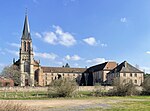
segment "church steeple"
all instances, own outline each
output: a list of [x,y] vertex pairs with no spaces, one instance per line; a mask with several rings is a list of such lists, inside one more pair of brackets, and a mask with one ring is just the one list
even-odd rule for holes
[[20,63],[21,79],[21,86],[26,86],[24,85],[30,84],[30,86],[34,86],[34,59],[33,50],[31,37],[30,32],[29,26],[27,13],[26,12],[24,24],[23,31],[21,39],[20,57]]
[[25,18],[23,31],[22,35],[22,39],[27,39],[27,40],[31,39],[29,26],[28,17],[26,12]]

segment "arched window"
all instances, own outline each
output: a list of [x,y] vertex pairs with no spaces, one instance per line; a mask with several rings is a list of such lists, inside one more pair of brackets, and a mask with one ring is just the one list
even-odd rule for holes
[[24,64],[24,72],[30,72],[30,67],[29,62],[26,61]]
[[30,42],[28,42],[28,51],[30,51]]
[[26,42],[24,40],[24,51],[26,51]]

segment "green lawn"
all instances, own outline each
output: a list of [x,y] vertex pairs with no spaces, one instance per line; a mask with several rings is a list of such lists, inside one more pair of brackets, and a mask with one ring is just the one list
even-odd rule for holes
[[104,97],[95,97],[91,95],[91,92],[85,91],[79,92],[78,94],[79,96],[72,98],[48,98],[47,93],[48,92],[43,92],[40,91],[36,92],[4,92],[0,92],[0,99],[3,100],[46,100],[44,99],[51,100],[56,99],[65,100],[69,99],[70,100],[81,100],[94,101],[96,105],[97,104],[105,104],[111,107],[105,107],[107,108],[101,107],[103,108],[99,107],[97,108],[95,107],[87,109],[84,110],[87,111],[150,111],[150,96],[135,96],[119,97],[115,96],[109,97],[108,96]]
[[86,111],[150,111],[150,96],[134,96],[132,97],[106,97],[108,100],[108,98],[114,100],[121,100],[120,102],[114,103],[110,103],[108,104],[112,107],[106,108],[92,108],[84,110]]
[[17,99],[15,100],[22,99],[20,100],[24,99],[22,100],[27,99],[46,99],[47,97],[47,92],[43,92],[39,91],[37,92],[0,92],[0,99],[6,99],[4,100],[11,99]]

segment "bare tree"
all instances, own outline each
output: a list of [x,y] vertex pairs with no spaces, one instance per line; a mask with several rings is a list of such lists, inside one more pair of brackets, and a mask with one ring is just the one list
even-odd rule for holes
[[11,78],[14,82],[15,86],[21,85],[19,84],[21,83],[20,76],[20,71],[18,67],[19,66],[13,65],[9,66],[4,67],[1,73],[1,75],[7,78]]

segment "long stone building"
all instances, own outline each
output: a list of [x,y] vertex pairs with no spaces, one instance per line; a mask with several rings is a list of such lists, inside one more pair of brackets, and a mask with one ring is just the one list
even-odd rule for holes
[[[46,86],[50,84],[53,81],[60,78],[68,78],[76,80],[77,83],[83,85],[81,84],[87,85],[94,85],[97,83],[104,84],[106,85],[107,83],[111,84],[113,78],[116,72],[114,74],[114,70],[119,69],[117,68],[121,66],[120,65],[118,66],[116,62],[107,62],[93,66],[89,68],[76,68],[56,67],[49,67],[41,66],[39,61],[36,61],[34,58],[33,48],[31,35],[30,32],[28,20],[28,16],[26,14],[24,24],[23,31],[21,39],[21,45],[19,55],[19,59],[13,63],[13,64],[18,66],[20,70],[21,82],[20,86]],[[143,72],[138,70],[138,72],[134,70],[136,69],[134,68],[130,68],[127,73],[132,74],[129,72],[133,72],[136,77],[136,73],[137,75],[137,84],[140,85],[143,81]],[[119,72],[117,72],[121,75],[125,73]],[[84,81],[83,79],[84,77],[85,79]],[[135,80],[134,81],[136,84]],[[86,83],[81,83],[84,82]],[[139,75],[138,73],[139,71]],[[82,81],[81,80],[82,77]]]

